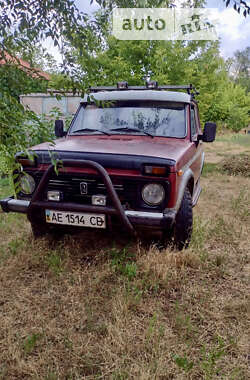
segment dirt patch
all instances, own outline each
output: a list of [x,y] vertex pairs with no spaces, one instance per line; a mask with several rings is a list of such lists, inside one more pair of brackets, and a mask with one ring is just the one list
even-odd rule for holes
[[226,158],[225,158],[221,161],[220,166],[221,170],[228,174],[229,175],[241,175],[245,177],[250,177],[250,156],[245,154],[241,154],[243,155],[234,155],[230,157]]
[[229,134],[227,135],[217,136],[216,140],[210,144],[204,144],[205,154],[205,162],[212,163],[216,164],[221,162],[225,158],[231,157],[233,155],[241,155],[245,154],[250,156],[250,135],[234,134]]

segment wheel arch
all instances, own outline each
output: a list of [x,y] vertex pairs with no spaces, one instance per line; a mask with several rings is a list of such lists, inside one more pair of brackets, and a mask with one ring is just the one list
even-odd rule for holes
[[190,192],[192,198],[193,194],[194,186],[194,177],[190,177],[190,179],[189,179],[186,187],[187,187]]
[[176,204],[174,208],[176,212],[179,210],[184,194],[186,188],[188,188],[188,189],[190,192],[191,198],[193,194],[194,184],[194,176],[193,172],[189,167],[184,173],[182,177],[182,179],[179,186],[177,199]]

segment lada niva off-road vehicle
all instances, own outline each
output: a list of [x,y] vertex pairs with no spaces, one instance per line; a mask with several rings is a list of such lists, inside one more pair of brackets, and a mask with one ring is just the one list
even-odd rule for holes
[[[19,176],[20,191],[16,199],[10,197],[1,201],[2,211],[27,213],[34,235],[38,236],[52,229],[69,228],[95,228],[111,230],[117,226],[133,234],[147,231],[147,235],[160,234],[162,241],[171,239],[179,250],[188,245],[192,231],[192,207],[196,205],[201,191],[200,178],[204,161],[203,142],[211,142],[215,139],[216,127],[215,123],[206,123],[203,133],[200,126],[198,107],[194,99],[192,86],[158,86],[157,82],[148,82],[145,87],[131,87],[125,82],[121,82],[115,87],[92,88],[90,94],[85,96],[78,109],[67,132],[64,131],[63,123],[60,119],[55,122],[55,144],[45,143],[29,148],[34,154],[34,160],[20,153],[16,156],[23,169]],[[61,162],[61,166],[57,172],[51,162],[51,154]]]

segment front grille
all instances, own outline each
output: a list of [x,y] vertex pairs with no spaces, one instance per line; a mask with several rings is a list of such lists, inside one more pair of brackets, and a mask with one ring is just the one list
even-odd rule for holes
[[[58,177],[55,172],[50,179],[44,195],[44,200],[46,200],[48,190],[60,190],[63,194],[63,201],[68,202],[75,202],[81,204],[91,204],[91,199],[92,195],[98,195],[102,194],[107,196],[107,205],[112,207],[112,203],[109,198],[107,190],[101,177],[93,175],[65,173],[59,173]],[[111,176],[112,183],[124,208],[129,209],[138,210],[152,208],[144,203],[141,197],[141,190],[144,185],[151,181],[139,178],[133,179],[129,178],[113,177]],[[87,184],[87,194],[81,194],[80,185],[83,182]],[[37,184],[39,183],[43,173],[38,172],[34,175]],[[161,183],[165,186],[166,197],[168,195],[168,182]],[[155,208],[160,209],[160,206]]]

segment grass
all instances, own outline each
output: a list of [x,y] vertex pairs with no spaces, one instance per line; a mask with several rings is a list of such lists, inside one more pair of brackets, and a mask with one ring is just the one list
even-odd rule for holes
[[203,170],[202,174],[204,178],[212,174],[221,173],[225,173],[229,175],[239,175],[247,177],[250,177],[250,156],[249,154],[241,153],[242,154],[232,155],[226,155],[226,157],[222,156],[223,157],[219,163],[204,162]]
[[9,179],[5,177],[6,178],[1,178],[0,176],[0,197],[3,198],[11,194],[10,193]]
[[205,162],[204,164],[202,173],[203,177],[206,177],[212,174],[213,173],[219,172],[219,166],[215,163],[207,163]]
[[245,154],[250,155],[250,134],[240,134],[226,133],[228,134],[218,135],[215,141],[213,144],[207,144],[205,149],[206,151],[206,162],[212,163],[216,163],[216,164],[220,163],[222,159],[230,159],[232,155],[240,156],[241,154]]
[[[91,234],[84,232],[75,236],[66,236],[60,241],[45,239],[34,241],[26,218],[22,215],[0,213],[0,316],[1,320],[0,339],[0,379],[42,379],[46,380],[107,379],[115,380],[130,379],[199,379],[212,380],[217,379],[244,380],[249,378],[249,326],[248,322],[249,306],[248,292],[250,264],[249,259],[249,178],[242,176],[231,176],[218,170],[212,155],[213,147],[206,145],[212,160],[207,162],[202,180],[203,192],[194,213],[194,231],[190,248],[182,252],[166,250],[159,251],[154,245],[148,248],[139,242],[129,240],[121,234],[114,238],[101,231]],[[227,144],[220,146],[220,161],[229,154]],[[8,195],[8,185],[1,181],[0,191],[2,196]]]
[[236,133],[234,134],[227,134],[221,135],[216,137],[216,142],[222,142],[228,144],[236,144],[240,145],[244,147],[250,147],[250,134],[242,134]]

